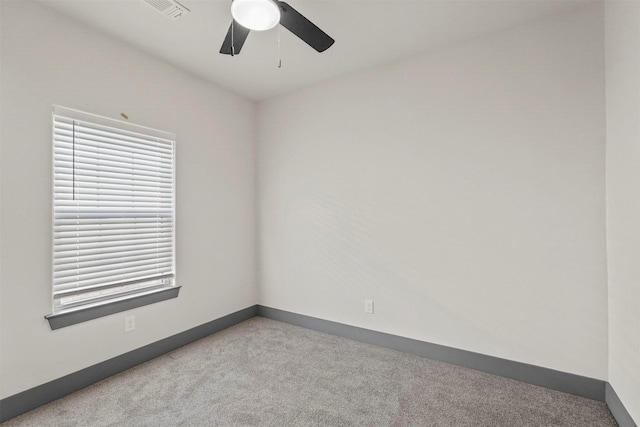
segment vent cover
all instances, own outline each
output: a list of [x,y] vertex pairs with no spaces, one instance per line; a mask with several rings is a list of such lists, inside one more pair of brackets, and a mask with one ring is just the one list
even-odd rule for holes
[[174,20],[189,12],[189,9],[188,9],[176,1],[174,0],[144,0],[144,2],[169,19]]

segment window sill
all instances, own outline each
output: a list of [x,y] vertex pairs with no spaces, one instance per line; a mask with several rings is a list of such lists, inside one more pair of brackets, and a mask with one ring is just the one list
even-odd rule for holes
[[120,300],[106,302],[102,304],[86,307],[50,314],[44,317],[48,320],[52,330],[58,329],[102,317],[124,311],[170,299],[178,297],[180,286],[175,286],[156,291],[152,293],[136,296]]

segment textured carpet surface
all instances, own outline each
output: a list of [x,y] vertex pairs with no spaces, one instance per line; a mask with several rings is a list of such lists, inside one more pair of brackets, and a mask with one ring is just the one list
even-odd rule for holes
[[167,426],[182,425],[205,426],[547,426],[616,426],[615,421],[604,403],[559,392],[491,375],[262,318],[256,317],[134,368],[4,423],[2,427],[23,426]]

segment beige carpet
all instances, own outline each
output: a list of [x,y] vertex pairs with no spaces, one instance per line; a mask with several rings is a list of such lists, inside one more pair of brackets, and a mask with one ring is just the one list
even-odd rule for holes
[[256,317],[4,423],[3,427],[24,426],[313,426],[616,426],[612,415],[603,403],[499,377],[262,318]]

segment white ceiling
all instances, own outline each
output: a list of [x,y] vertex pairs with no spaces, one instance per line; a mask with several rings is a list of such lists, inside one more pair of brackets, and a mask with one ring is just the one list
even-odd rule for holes
[[285,29],[280,28],[282,68],[278,68],[278,29],[250,34],[240,54],[234,57],[218,53],[230,23],[230,0],[179,0],[191,12],[173,22],[140,0],[38,0],[44,5],[83,22],[205,79],[251,99],[260,100],[348,73],[410,57],[441,45],[500,30],[553,14],[561,13],[585,4],[582,0],[289,0],[286,1],[336,40],[335,44],[323,53],[318,53]]

